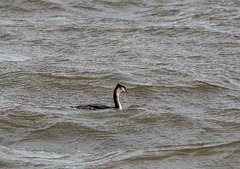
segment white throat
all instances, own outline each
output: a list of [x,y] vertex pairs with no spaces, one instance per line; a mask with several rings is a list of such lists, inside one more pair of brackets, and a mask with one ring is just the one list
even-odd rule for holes
[[121,110],[122,108],[121,104],[119,100],[119,95],[121,94],[117,93],[117,101],[119,105],[119,109]]

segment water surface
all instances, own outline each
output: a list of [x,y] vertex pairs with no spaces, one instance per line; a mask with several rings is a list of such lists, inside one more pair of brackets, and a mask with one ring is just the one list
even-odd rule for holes
[[[239,76],[240,72],[240,3],[234,0],[226,1],[208,1],[186,0],[180,1],[132,0],[114,1],[102,0],[98,1],[28,0],[2,0],[0,4],[0,112],[0,167],[5,168],[182,168],[238,168],[240,164],[240,80]],[[122,110],[107,110],[93,111],[72,109],[70,106],[89,103],[100,103],[109,106],[113,105],[112,92],[118,82],[131,90],[132,94],[121,94]]]

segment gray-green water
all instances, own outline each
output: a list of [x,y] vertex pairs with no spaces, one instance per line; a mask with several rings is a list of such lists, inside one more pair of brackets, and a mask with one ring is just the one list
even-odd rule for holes
[[[240,3],[236,0],[222,1],[184,0],[180,1],[134,0],[67,1],[61,0],[1,0],[0,5],[0,160],[0,167],[5,168],[149,168],[223,168],[239,168],[240,164],[240,19]],[[113,89],[119,82],[135,93],[121,95],[122,110],[108,110],[92,111],[71,109],[70,106],[89,103],[99,103],[111,106]]]

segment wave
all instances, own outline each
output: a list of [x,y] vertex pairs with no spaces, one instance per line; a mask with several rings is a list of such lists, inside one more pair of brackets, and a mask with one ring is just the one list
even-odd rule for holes
[[[150,148],[139,150],[141,149],[129,150],[124,152],[120,154],[113,160],[115,165],[117,164],[122,166],[125,164],[131,164],[135,166],[141,164],[141,166],[148,165],[148,163],[161,169],[166,163],[166,166],[179,166],[177,161],[181,161],[184,159],[188,159],[192,162],[204,156],[207,158],[209,157],[211,159],[204,161],[211,164],[207,164],[201,165],[206,167],[213,166],[217,166],[214,164],[212,164],[211,158],[215,155],[217,156],[221,154],[222,159],[231,159],[237,160],[239,152],[238,150],[240,146],[239,140],[234,142],[226,143],[209,143],[201,145],[189,145],[183,146],[179,145],[175,147],[175,146],[166,147]],[[200,165],[197,162],[196,167]],[[233,166],[238,166],[237,162],[235,165]],[[230,151],[225,151],[227,148]],[[111,163],[105,166],[110,166]],[[192,163],[191,166],[195,166]],[[185,165],[187,164],[182,164]]]
[[[29,167],[37,167],[44,168],[49,166],[58,168],[60,166],[65,168],[84,167],[96,167],[101,168],[119,166],[123,166],[126,164],[130,164],[135,165],[142,164],[142,166],[146,166],[148,162],[151,162],[152,166],[162,164],[162,165],[166,162],[172,165],[176,165],[172,160],[176,162],[185,158],[189,158],[189,160],[195,160],[203,156],[212,158],[215,155],[221,154],[222,159],[236,159],[239,153],[240,141],[233,141],[235,142],[219,143],[210,143],[191,145],[180,145],[153,147],[149,146],[148,148],[136,149],[120,149],[103,153],[88,153],[88,154],[79,152],[74,154],[61,154],[52,152],[42,151],[38,151],[16,150],[0,146],[0,166],[9,168],[16,167],[22,167],[27,165]],[[206,159],[205,162],[209,162]],[[227,149],[229,151],[224,151]]]
[[223,85],[219,83],[214,82],[210,82],[199,80],[194,80],[196,81],[191,81],[187,83],[179,85],[159,85],[160,88],[165,88],[174,89],[180,91],[184,91],[188,92],[192,90],[205,91],[211,91],[222,90],[226,90],[230,89],[231,90],[236,90],[224,85]]
[[80,139],[79,142],[90,142],[96,139],[100,141],[106,139],[112,139],[111,136],[111,132],[98,128],[95,123],[90,121],[81,119],[77,122],[57,122],[42,128],[32,129],[29,135],[29,137],[36,139],[37,138],[43,140],[47,140],[64,139],[71,140]]
[[18,12],[19,13],[25,12],[26,13],[30,13],[38,11],[44,11],[49,10],[53,11],[56,10],[60,11],[64,11],[64,8],[62,4],[61,3],[53,2],[49,0],[48,1],[42,0],[33,1],[33,0],[22,0],[14,3],[10,3],[12,2],[6,3],[6,2],[2,4],[2,10],[3,8],[5,12],[8,11],[13,11],[14,13]]

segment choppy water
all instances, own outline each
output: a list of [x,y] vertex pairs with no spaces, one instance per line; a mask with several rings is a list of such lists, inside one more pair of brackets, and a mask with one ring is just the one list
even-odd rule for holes
[[[240,26],[240,2],[236,0],[221,1],[205,0],[172,0],[168,1],[146,0],[91,0],[85,1],[65,0],[1,0],[0,5],[0,157],[0,168],[149,168],[239,168],[240,164]],[[112,106],[112,90],[118,82],[135,92],[129,95],[121,95],[123,110],[112,110],[90,111],[73,109],[69,106],[88,103],[99,103]]]

